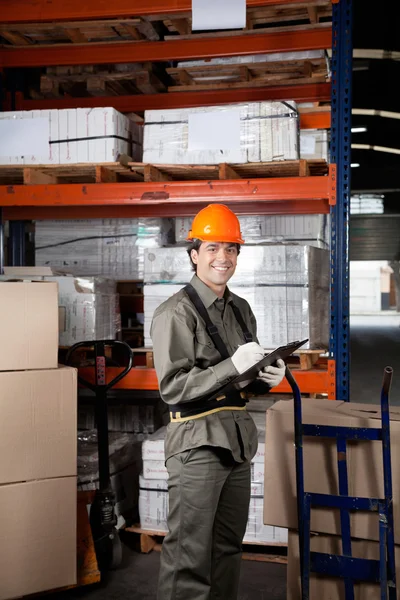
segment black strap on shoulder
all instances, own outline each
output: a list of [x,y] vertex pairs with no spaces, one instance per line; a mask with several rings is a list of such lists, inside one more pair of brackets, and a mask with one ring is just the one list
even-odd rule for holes
[[[199,314],[205,322],[207,331],[211,338],[216,348],[223,359],[229,358],[230,356],[225,344],[219,334],[216,326],[212,323],[207,310],[200,298],[199,294],[191,284],[187,284],[184,289]],[[242,330],[246,343],[253,341],[253,336],[248,330],[244,320],[239,310],[233,302],[231,302],[235,317],[239,324]]]
[[231,304],[233,311],[238,322],[242,330],[246,343],[252,342],[253,341],[253,337],[249,330],[248,329],[244,320],[238,308],[234,303],[232,300]]
[[211,338],[216,348],[224,360],[230,357],[230,355],[226,346],[219,334],[216,326],[212,322],[210,318],[207,310],[200,298],[200,297],[195,289],[191,284],[187,284],[184,289],[199,314],[205,322],[207,331]]

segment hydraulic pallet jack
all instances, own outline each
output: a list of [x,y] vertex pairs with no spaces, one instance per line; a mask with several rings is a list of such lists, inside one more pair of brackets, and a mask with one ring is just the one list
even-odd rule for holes
[[[94,499],[90,509],[90,522],[97,560],[100,571],[117,568],[121,564],[122,558],[122,546],[116,526],[117,522],[115,511],[115,499],[110,482],[107,392],[127,375],[132,368],[133,360],[133,351],[125,342],[103,340],[90,342],[80,342],[71,347],[66,356],[66,365],[75,365],[74,357],[82,347],[93,349],[95,354],[94,377],[94,383],[78,376],[78,383],[95,393],[95,418],[97,430],[98,445],[99,487],[95,492]],[[107,381],[106,348],[118,349],[126,365],[123,369],[114,379]]]
[[[310,573],[316,573],[320,575],[339,578],[344,581],[346,600],[354,600],[354,581],[363,581],[380,583],[380,600],[396,600],[396,573],[395,568],[391,456],[390,438],[389,393],[393,371],[391,367],[385,367],[381,395],[381,428],[368,428],[302,424],[302,402],[299,388],[290,370],[286,368],[286,377],[293,391],[294,403],[294,424],[295,436],[298,521],[301,579],[301,600],[310,600]],[[346,456],[347,443],[354,441],[380,441],[382,445],[384,488],[384,497],[379,498],[350,497]],[[336,440],[339,489],[337,495],[320,494],[307,492],[304,487],[303,440],[304,436]],[[310,551],[311,511],[315,507],[322,507],[340,510],[342,554],[338,555]],[[379,540],[380,560],[375,560],[356,558],[352,556],[352,545],[350,525],[350,514],[354,511],[367,511],[375,513],[379,522]]]

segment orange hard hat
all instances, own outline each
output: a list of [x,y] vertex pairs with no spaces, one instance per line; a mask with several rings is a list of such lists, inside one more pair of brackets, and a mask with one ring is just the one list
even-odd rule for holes
[[187,240],[190,241],[194,239],[198,239],[202,241],[219,242],[227,242],[231,243],[244,244],[241,233],[239,221],[237,217],[227,206],[220,204],[211,204],[199,212],[193,220],[192,228],[189,232]]

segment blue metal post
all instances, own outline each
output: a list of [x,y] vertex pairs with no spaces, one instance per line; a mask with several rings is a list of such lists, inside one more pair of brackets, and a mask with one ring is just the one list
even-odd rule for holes
[[25,266],[25,221],[9,221],[9,228],[8,261],[9,266]]
[[332,89],[331,108],[332,112],[331,133],[331,162],[336,164],[337,205],[332,208],[331,217],[331,264],[330,269],[331,283],[330,355],[336,360],[336,391],[338,399],[349,401],[349,371],[350,363],[349,352],[350,340],[349,317],[349,249],[350,171],[351,147],[352,64],[352,0],[341,0],[333,5],[332,42]]

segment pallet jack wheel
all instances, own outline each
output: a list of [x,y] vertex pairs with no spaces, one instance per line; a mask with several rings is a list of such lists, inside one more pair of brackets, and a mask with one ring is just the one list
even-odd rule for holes
[[110,556],[109,569],[112,570],[118,569],[121,566],[123,554],[123,549],[121,540],[117,529],[114,529],[113,533],[110,536],[110,551],[111,555]]

